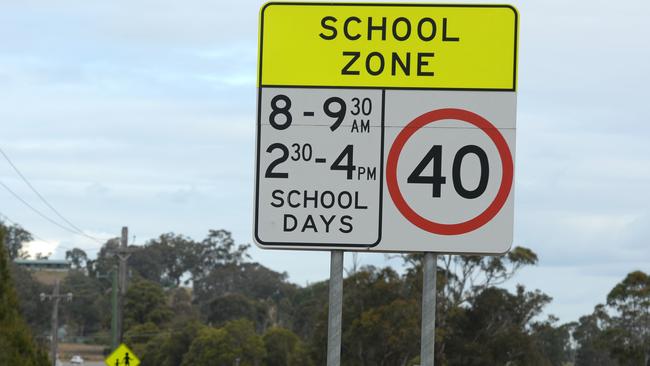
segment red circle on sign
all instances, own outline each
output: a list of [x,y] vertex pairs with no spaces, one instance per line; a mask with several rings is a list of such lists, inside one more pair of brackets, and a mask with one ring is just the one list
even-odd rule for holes
[[[458,235],[470,232],[479,228],[494,218],[504,205],[511,190],[513,178],[513,162],[509,147],[503,136],[493,124],[476,113],[461,109],[447,108],[428,112],[414,119],[399,133],[392,145],[387,160],[386,173],[387,185],[391,198],[398,209],[405,218],[418,227],[428,232],[441,235]],[[449,119],[458,120],[469,123],[481,129],[492,141],[496,145],[502,164],[502,180],[497,194],[492,202],[482,213],[467,221],[454,224],[443,224],[426,219],[413,210],[408,204],[401,193],[397,179],[397,168],[399,157],[408,139],[421,128],[429,124]]]

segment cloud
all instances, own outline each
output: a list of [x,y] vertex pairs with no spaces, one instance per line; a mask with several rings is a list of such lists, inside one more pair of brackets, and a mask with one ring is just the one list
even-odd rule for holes
[[57,241],[53,241],[35,240],[25,244],[23,249],[26,250],[29,255],[32,259],[36,257],[37,254],[41,254],[46,256],[49,254],[54,254],[56,249],[61,244]]

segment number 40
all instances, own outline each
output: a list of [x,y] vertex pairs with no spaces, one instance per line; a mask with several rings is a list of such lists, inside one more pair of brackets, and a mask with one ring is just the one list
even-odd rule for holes
[[[475,145],[468,145],[461,148],[456,154],[453,160],[452,171],[452,179],[455,191],[462,197],[468,199],[474,199],[482,195],[485,191],[487,187],[489,176],[489,167],[487,155],[484,150]],[[446,177],[442,176],[442,145],[434,145],[420,162],[409,176],[407,180],[408,183],[425,184],[432,184],[432,197],[441,197],[441,185],[446,183]],[[473,154],[478,157],[480,165],[480,177],[478,186],[473,190],[468,190],[463,186],[461,178],[461,167],[464,157],[469,154]],[[432,175],[428,176],[422,175],[427,166],[432,162]]]

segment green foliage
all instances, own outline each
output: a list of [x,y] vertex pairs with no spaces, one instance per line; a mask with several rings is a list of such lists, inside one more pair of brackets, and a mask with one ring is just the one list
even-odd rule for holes
[[[112,238],[107,241],[100,249],[95,260],[88,260],[86,263],[87,272],[89,276],[95,278],[98,276],[106,276],[118,266],[118,260],[115,254],[120,244],[120,238]],[[110,283],[106,281],[105,286],[110,288]]]
[[497,288],[488,288],[473,297],[468,308],[456,313],[450,321],[451,329],[446,342],[446,353],[449,364],[456,365],[504,365],[509,362],[515,365],[550,365],[549,361],[544,358],[541,350],[528,330],[534,317],[539,315],[544,305],[550,302],[550,298],[539,292],[526,292],[523,287],[519,286],[515,295],[506,290]]
[[388,304],[372,308],[362,313],[360,318],[354,320],[350,328],[346,333],[346,341],[351,342],[346,345],[346,353],[350,359],[356,358],[359,364],[385,366],[404,365],[412,358],[418,355],[420,351],[419,343],[420,335],[420,318],[413,314],[419,314],[419,304],[413,300],[398,299]]
[[603,305],[598,305],[592,314],[580,318],[574,329],[572,334],[578,345],[576,352],[575,363],[576,366],[608,366],[617,364],[610,357],[604,328],[605,323],[609,321],[609,317],[606,313]]
[[239,264],[245,259],[250,257],[247,252],[251,244],[237,245],[232,237],[231,232],[224,230],[210,230],[206,238],[201,243],[201,264],[198,269],[207,269],[215,267],[218,264]]
[[607,305],[597,305],[592,314],[581,318],[574,331],[573,335],[579,345],[576,354],[576,365],[612,365],[617,364],[622,366],[633,365],[646,365],[650,360],[650,275],[640,271],[635,271],[630,273],[610,291],[607,297]]
[[[404,283],[398,274],[390,268],[379,269],[371,266],[361,268],[344,280],[342,352],[341,358],[344,365],[379,365],[380,360],[389,352],[399,355],[406,356],[410,354],[413,346],[418,347],[419,333],[419,316],[408,319],[408,314],[396,308],[396,304],[407,305],[406,311],[414,311],[413,306],[419,310],[418,301],[405,296]],[[319,296],[314,310],[317,315],[313,323],[310,341],[312,357],[316,364],[325,364],[327,337],[327,287],[322,284],[315,284],[313,294]],[[386,329],[392,325],[400,326],[392,330],[396,333],[405,332],[399,336],[411,340],[415,339],[414,344],[407,345],[401,342],[399,346],[404,348],[387,350],[382,348],[389,340],[372,340],[362,333],[371,331],[374,336],[386,335]],[[370,319],[381,321],[373,327]],[[391,309],[397,312],[392,314],[386,309]],[[400,320],[405,322],[400,325]],[[398,300],[407,300],[402,302]]]
[[238,355],[237,351],[229,348],[228,335],[224,329],[218,328],[206,328],[201,330],[196,338],[192,342],[189,350],[183,358],[182,366],[204,366],[213,365],[217,366],[224,365],[232,365],[235,359]]
[[162,279],[167,280],[175,287],[180,286],[181,278],[195,266],[198,255],[196,245],[190,238],[172,233],[167,233],[159,236],[159,238],[150,241],[145,248],[159,253],[158,259],[162,270]]
[[126,329],[138,324],[152,323],[158,325],[170,320],[173,314],[166,301],[165,293],[159,284],[142,279],[136,279],[129,287],[126,295],[126,299],[124,311],[124,319]]
[[289,330],[283,328],[275,327],[269,329],[263,336],[264,345],[266,350],[266,356],[264,360],[266,366],[310,366],[315,365],[310,358],[307,350],[297,335]]
[[129,259],[129,263],[143,278],[159,283],[165,287],[179,287],[183,278],[186,284],[191,280],[195,282],[205,278],[219,265],[237,265],[248,257],[247,251],[250,245],[236,245],[229,231],[223,230],[210,230],[207,236],[203,241],[197,242],[188,237],[172,233],[161,234],[158,238],[148,241],[143,247],[132,247],[135,251]]
[[194,281],[194,293],[198,302],[201,303],[210,302],[212,299],[234,293],[239,293],[250,298],[263,299],[277,299],[290,293],[295,289],[295,285],[291,285],[286,282],[287,273],[278,273],[258,263],[242,263],[238,264],[220,264],[213,268],[211,272],[205,277]]
[[39,293],[52,293],[52,287],[43,284],[35,280],[30,271],[16,265],[12,265],[12,277],[15,283],[21,284],[15,288],[20,305],[20,311],[24,319],[30,327],[33,335],[40,339],[45,332],[49,332],[51,328],[51,304],[41,301],[39,297]]
[[62,283],[62,293],[74,293],[73,300],[62,309],[62,320],[68,327],[76,330],[75,335],[82,337],[101,330],[102,314],[108,314],[110,310],[103,298],[101,282],[94,278],[89,277],[83,272],[79,270],[71,270]]
[[[279,273],[257,263],[246,262],[249,245],[237,245],[227,230],[211,230],[202,242],[172,233],[164,234],[142,246],[133,247],[129,262],[133,274],[125,301],[125,340],[141,358],[143,366],[233,365],[238,358],[240,366],[308,366],[324,364],[326,355],[328,284],[326,280],[302,288],[288,282],[286,273]],[[498,257],[459,256],[438,256],[438,288],[436,350],[436,364],[445,366],[462,365],[522,365],[559,366],[573,359],[569,331],[580,344],[575,365],[617,365],[609,355],[616,355],[616,359],[639,360],[639,347],[634,353],[620,345],[629,345],[632,337],[623,325],[643,318],[646,295],[645,278],[638,273],[612,291],[607,304],[618,313],[609,318],[605,311],[576,325],[557,326],[552,319],[540,322],[533,320],[551,299],[540,292],[527,292],[521,287],[514,293],[495,287],[510,279],[524,266],[533,265],[539,260],[529,248],[516,247],[506,255]],[[344,280],[342,366],[413,366],[419,364],[420,315],[422,280],[421,255],[404,256],[409,265],[404,276],[389,268],[355,267]],[[74,335],[109,334],[110,281],[104,278],[116,265],[115,253],[120,241],[112,238],[101,249],[96,260],[88,259],[80,249],[65,253],[75,268],[63,283],[63,291],[76,294],[73,302],[63,307],[61,320]],[[33,326],[47,326],[49,314],[34,294],[50,291],[34,281],[28,272],[15,268],[16,277],[20,275],[23,310]]]
[[[289,328],[293,330],[302,340],[312,340],[314,331],[321,324],[320,320],[326,310],[328,295],[328,284],[325,280],[306,287],[297,289],[291,298],[291,320]],[[347,294],[348,291],[344,291],[344,295]]]
[[605,333],[609,345],[611,357],[616,358],[621,365],[629,365],[646,364],[650,359],[650,276],[640,271],[635,271],[628,274],[624,280],[615,286],[607,296],[607,304],[617,313],[611,318],[609,326]]
[[31,233],[30,233],[17,224],[9,226],[0,220],[0,232],[4,233],[0,239],[3,240],[5,246],[10,260],[19,259],[24,259],[28,257],[28,253],[23,248],[24,244],[33,240]]
[[250,366],[259,365],[266,355],[263,341],[255,332],[254,326],[250,321],[241,319],[227,323],[223,328],[206,328],[202,329],[192,343],[189,352],[186,353],[183,359],[182,366],[230,366],[234,364],[235,360],[239,359],[239,365],[244,366]]
[[558,326],[553,325],[558,319],[552,318],[547,321],[533,324],[532,328],[535,341],[542,354],[549,361],[552,366],[562,366],[573,361],[575,357],[571,342],[571,331],[575,328],[575,323],[571,323]]
[[207,305],[207,320],[210,325],[217,326],[221,326],[230,320],[245,318],[255,322],[258,317],[258,310],[254,301],[241,294],[233,294],[220,297],[215,299]]
[[86,267],[86,262],[87,264],[88,258],[86,252],[81,249],[77,248],[73,248],[72,250],[67,250],[65,254],[65,258],[71,262],[71,267],[74,269],[80,270]]
[[149,242],[147,245],[140,247],[132,247],[133,251],[128,259],[129,268],[131,268],[141,277],[147,280],[161,284],[164,287],[172,287],[173,285],[172,281],[167,278],[163,278],[164,266],[162,248],[158,245],[149,245],[153,242]]
[[[275,325],[290,326],[290,320],[295,309],[289,301],[296,290],[296,286],[288,283],[286,279],[286,274],[273,271],[257,263],[246,263],[234,264],[219,264],[204,278],[194,281],[193,293],[195,301],[201,310],[203,318],[211,321],[216,324],[242,316],[255,321],[258,328],[263,331],[266,327]],[[222,307],[229,310],[223,314],[219,314],[215,310]],[[239,310],[233,308],[236,302],[240,302],[243,307]],[[250,300],[243,300],[242,295]],[[233,295],[237,293],[239,297]]]
[[146,345],[160,333],[161,329],[155,324],[151,322],[149,322],[142,324],[138,324],[131,327],[124,333],[124,342],[136,353],[134,354],[143,355],[146,351]]
[[22,318],[19,312],[19,306],[13,284],[9,267],[9,257],[4,243],[5,233],[4,229],[0,228],[0,267],[0,365],[43,366],[48,366],[47,354],[35,345],[29,330]]
[[174,322],[170,327],[170,333],[160,333],[148,342],[142,354],[141,362],[143,366],[177,366],[181,364],[184,356],[189,350],[192,343],[202,329],[207,328],[197,321]]
[[[538,260],[537,256],[532,250],[522,247],[514,247],[507,255],[497,256],[475,256],[439,255],[437,266],[438,270],[437,283],[438,293],[436,327],[436,364],[447,364],[447,339],[458,331],[453,323],[456,316],[462,316],[466,307],[480,294],[487,289],[503,284],[510,279],[523,267],[536,264]],[[406,295],[413,298],[420,299],[422,288],[422,254],[410,254],[402,257],[408,266],[405,281]]]
[[198,319],[199,315],[198,310],[193,306],[192,302],[191,289],[182,287],[174,289],[170,289],[167,294],[169,304],[171,311],[175,314],[174,319],[177,321],[190,320],[188,321]]

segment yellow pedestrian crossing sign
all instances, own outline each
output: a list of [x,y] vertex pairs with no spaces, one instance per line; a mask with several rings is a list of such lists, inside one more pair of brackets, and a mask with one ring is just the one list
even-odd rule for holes
[[105,360],[106,366],[137,366],[140,364],[140,360],[137,357],[125,344],[121,344],[120,346],[113,351]]

